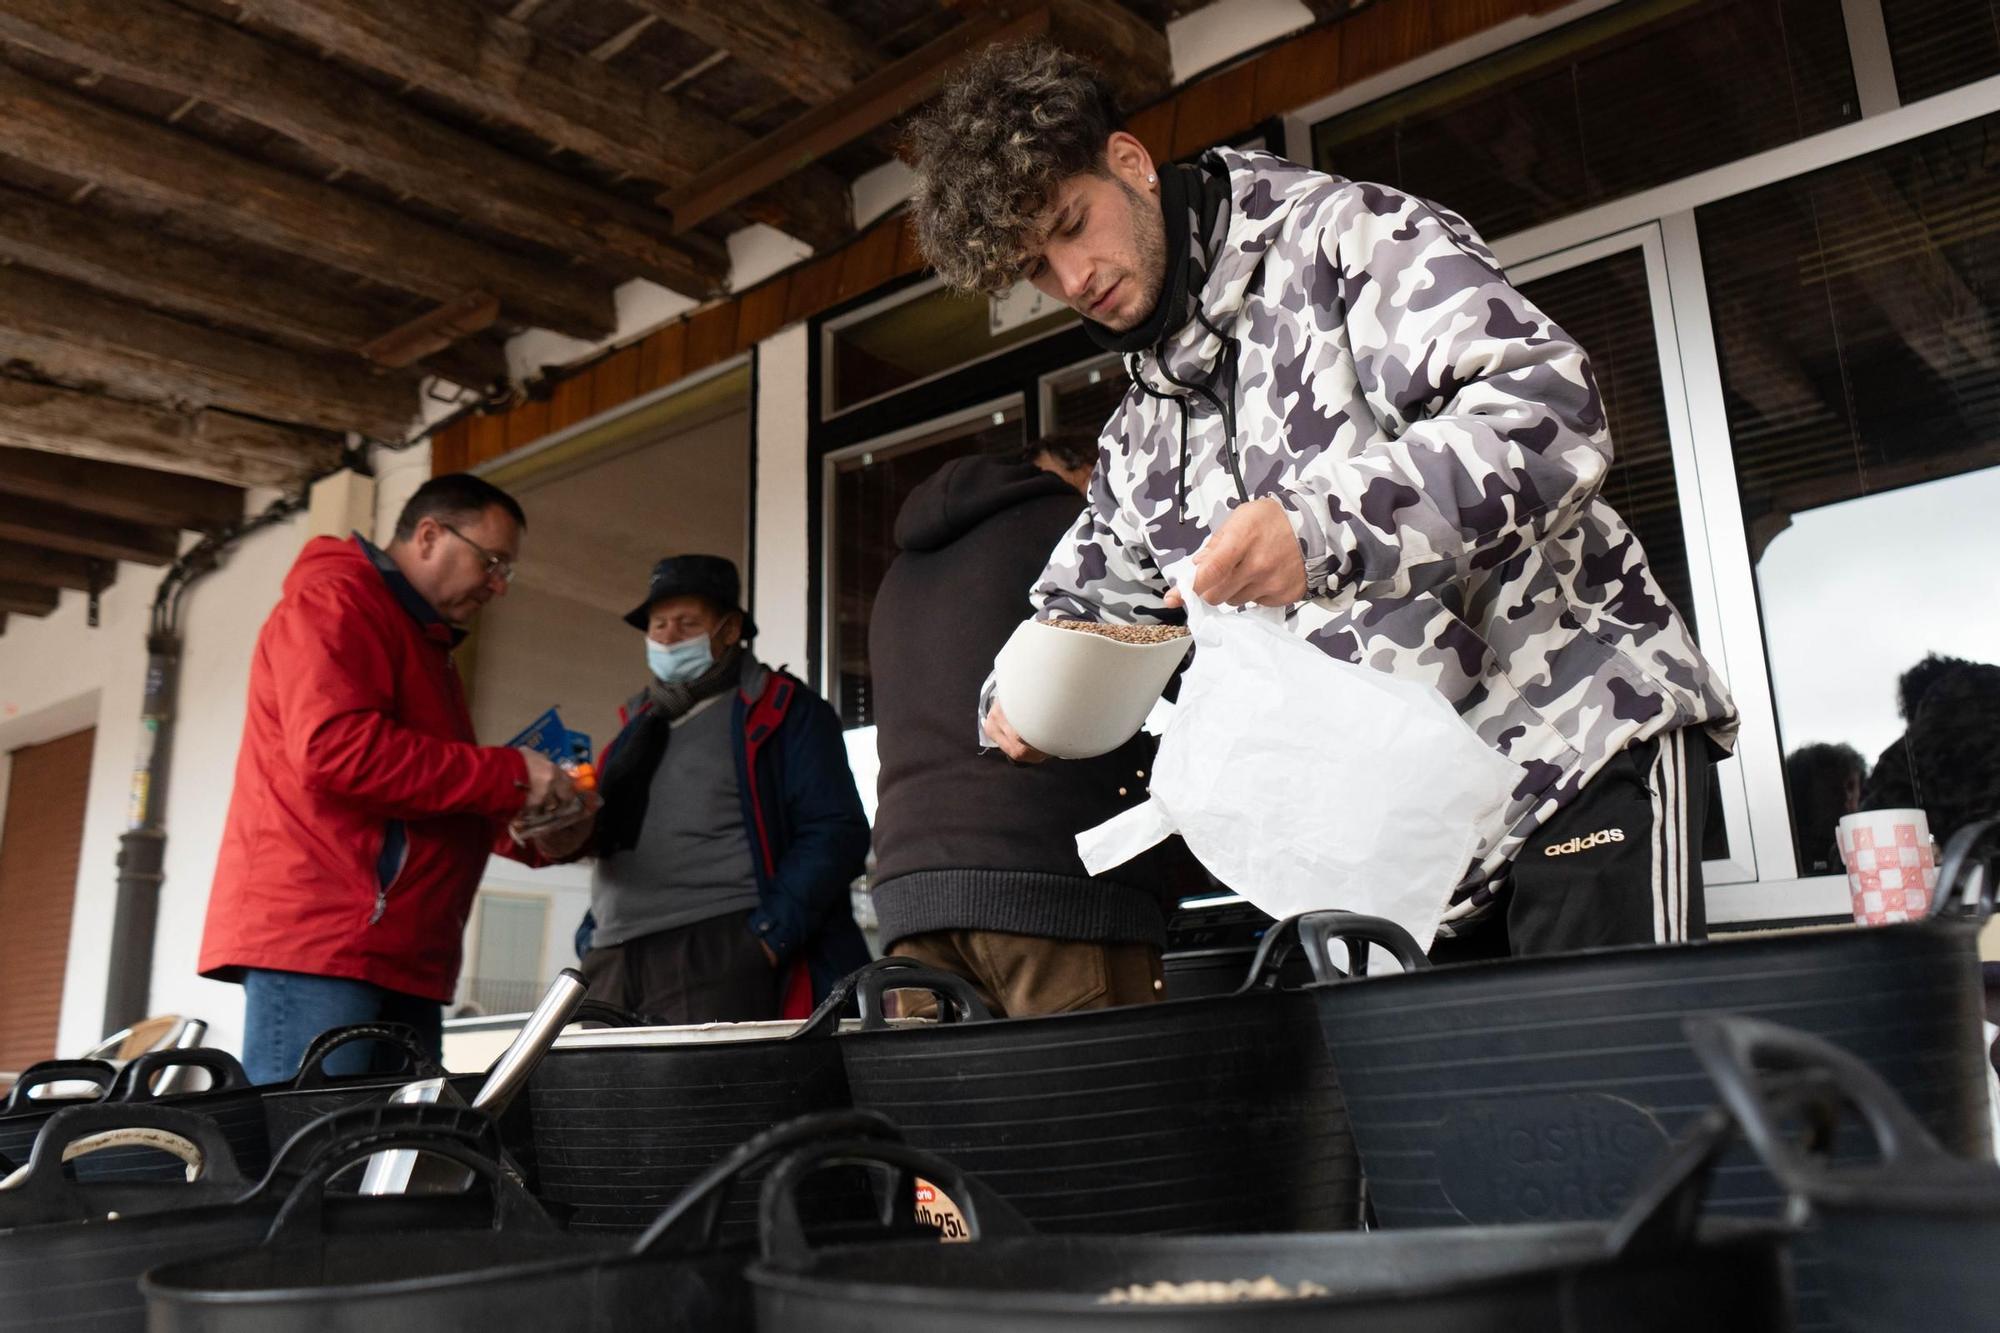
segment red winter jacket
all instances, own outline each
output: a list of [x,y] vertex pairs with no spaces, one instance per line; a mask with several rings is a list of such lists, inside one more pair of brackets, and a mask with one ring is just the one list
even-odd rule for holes
[[395,571],[379,569],[359,539],[309,541],[285,580],[283,596],[261,630],[251,669],[244,731],[199,961],[201,975],[238,981],[247,967],[358,979],[418,997],[449,1001],[457,983],[464,927],[489,851],[507,848],[504,825],[524,804],[525,761],[511,749],[478,746],[451,653],[455,634]]

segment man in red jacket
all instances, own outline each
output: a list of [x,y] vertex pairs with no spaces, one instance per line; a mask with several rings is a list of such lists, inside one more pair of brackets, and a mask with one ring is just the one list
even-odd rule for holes
[[[517,816],[567,803],[575,794],[565,774],[538,752],[478,745],[451,653],[477,609],[508,589],[525,520],[514,498],[477,477],[456,473],[430,480],[407,502],[386,551],[359,536],[310,540],[286,578],[281,599],[260,632],[250,676],[245,727],[199,962],[201,974],[245,985],[244,1066],[259,1083],[290,1077],[309,1041],[327,1028],[372,1020],[408,1023],[438,1053],[442,1009],[456,987],[464,925],[489,852],[519,851],[505,827]],[[328,1062],[330,1072],[360,1072],[368,1064],[366,1048],[348,1047]]]

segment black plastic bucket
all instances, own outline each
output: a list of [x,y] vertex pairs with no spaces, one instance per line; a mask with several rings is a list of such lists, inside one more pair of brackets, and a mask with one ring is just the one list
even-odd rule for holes
[[[526,1100],[536,1166],[536,1193],[543,1201],[564,1207],[570,1230],[641,1231],[655,1221],[661,1210],[741,1144],[774,1126],[812,1112],[845,1109],[850,1103],[839,1050],[830,1036],[852,992],[843,986],[804,1024],[731,1024],[709,1029],[644,1029],[576,1035],[560,1040],[535,1070]],[[755,1236],[760,1164],[735,1180],[723,1206],[721,1234],[726,1242]]]
[[[1680,1135],[1715,1101],[1714,1089],[1681,1030],[1682,1019],[1700,1013],[1741,1013],[1780,1022],[1827,1039],[1876,1068],[1930,1130],[1955,1152],[1978,1156],[1990,1150],[1976,929],[1966,922],[1934,922],[1617,950],[1427,969],[1410,942],[1404,974],[1322,983],[1311,988],[1340,1079],[1375,1214],[1385,1228],[1530,1223],[1612,1217]],[[1740,1145],[1719,1166],[1709,1195],[1711,1213],[1755,1218],[1778,1215],[1783,1191],[1754,1155]],[[1824,1320],[1817,1246],[1795,1246],[1802,1329]],[[1325,913],[1308,919],[1302,930],[1313,939],[1340,939],[1349,918]]]
[[882,1030],[880,994],[902,988],[928,989],[963,1012],[984,1011],[959,979],[881,960],[859,976],[864,1031],[838,1037],[855,1106],[888,1116],[914,1145],[943,1156],[984,1181],[1043,1231],[1128,1234],[1263,1232],[1352,1229],[1359,1221],[1359,1172],[1338,1085],[1321,1041],[1310,996],[1271,984],[1291,946],[1289,931],[1272,930],[1247,981],[1231,994],[1073,1013]]

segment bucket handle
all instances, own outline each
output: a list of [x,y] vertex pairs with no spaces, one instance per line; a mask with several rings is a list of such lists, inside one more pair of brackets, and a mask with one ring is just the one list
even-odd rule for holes
[[36,1062],[22,1072],[10,1092],[0,1113],[6,1115],[68,1108],[72,1103],[66,1100],[36,1101],[30,1098],[31,1088],[62,1082],[85,1081],[96,1084],[100,1100],[117,1079],[117,1069],[106,1061],[95,1059],[64,1059]]
[[1948,840],[1939,869],[1938,888],[1930,906],[1930,916],[1943,916],[1949,906],[1963,899],[1975,873],[1982,870],[1976,902],[1970,914],[1982,922],[1994,914],[2000,882],[2000,816],[1975,822],[1960,829]]
[[323,1062],[336,1051],[357,1042],[374,1041],[395,1047],[407,1057],[407,1077],[417,1079],[442,1076],[445,1072],[423,1047],[415,1029],[402,1023],[372,1022],[335,1027],[322,1032],[308,1045],[289,1087],[295,1090],[323,1088],[334,1082],[337,1076],[326,1074]]
[[252,1086],[242,1066],[232,1054],[216,1048],[195,1047],[186,1049],[172,1048],[146,1052],[124,1065],[106,1098],[131,1104],[154,1101],[156,1097],[151,1085],[154,1074],[166,1069],[178,1067],[199,1068],[208,1073],[211,1081],[210,1091],[230,1091],[248,1088]]
[[[340,1137],[322,1143],[286,1197],[266,1236],[265,1244],[282,1245],[315,1240],[324,1235],[324,1204],[328,1183],[347,1167],[383,1151],[407,1150],[449,1158],[486,1183],[494,1206],[490,1226],[495,1233],[555,1233],[555,1225],[536,1201],[506,1171],[492,1153],[498,1137],[490,1116],[470,1108],[433,1104],[406,1104],[355,1109],[327,1117],[325,1121],[342,1121]],[[310,1132],[308,1128],[287,1145],[286,1154]],[[278,1177],[276,1163],[259,1191]]]
[[900,1141],[900,1132],[885,1116],[866,1110],[836,1110],[810,1113],[779,1124],[745,1141],[691,1183],[631,1245],[632,1255],[693,1254],[717,1248],[724,1203],[740,1176],[809,1144],[829,1139]]
[[[1754,1150],[1788,1191],[1804,1193],[1824,1179],[1823,1165],[1811,1161],[1778,1126],[1783,1111],[1773,1104],[1773,1074],[1801,1075],[1818,1094],[1815,1111],[1824,1129],[1841,1102],[1855,1109],[1868,1126],[1884,1162],[1892,1164],[1951,1158],[1884,1080],[1860,1059],[1818,1037],[1762,1020],[1732,1015],[1695,1015],[1682,1022],[1688,1041]],[[1800,1081],[1788,1085],[1797,1103]]]
[[761,1254],[765,1262],[785,1271],[802,1272],[811,1266],[813,1249],[798,1210],[797,1190],[804,1178],[832,1166],[887,1167],[901,1173],[886,1206],[914,1211],[914,1199],[902,1189],[902,1182],[920,1176],[946,1192],[966,1219],[968,1240],[1033,1236],[1034,1228],[1008,1201],[945,1159],[901,1142],[846,1140],[812,1144],[783,1160],[765,1179],[760,1195],[759,1224]]
[[884,1002],[885,993],[894,990],[917,990],[927,992],[937,999],[941,1023],[990,1021],[993,1017],[969,983],[957,976],[923,966],[915,960],[892,955],[877,960],[858,970],[852,977],[857,993],[863,1031],[881,1030],[888,1026]]
[[643,1020],[632,1011],[599,999],[585,998],[579,1001],[565,1026],[579,1026],[586,1023],[595,1023],[607,1028],[629,1028],[643,1025]]
[[[1298,918],[1296,929],[1316,979],[1323,983],[1367,976],[1367,946],[1377,945],[1387,950],[1408,973],[1428,969],[1432,964],[1408,931],[1389,919],[1333,910],[1308,913]],[[1336,940],[1347,946],[1349,966],[1344,974],[1333,966],[1331,947]]]
[[[64,1109],[51,1116],[38,1133],[28,1161],[8,1194],[41,1201],[45,1212],[58,1208],[75,1219],[96,1216],[73,1180],[65,1178],[64,1163],[86,1152],[142,1144],[189,1160],[180,1145],[191,1145],[195,1157],[190,1163],[201,1181],[230,1187],[244,1184],[221,1128],[208,1116],[159,1104],[96,1102]],[[179,1140],[174,1146],[147,1138]],[[142,1131],[143,1138],[125,1132]]]

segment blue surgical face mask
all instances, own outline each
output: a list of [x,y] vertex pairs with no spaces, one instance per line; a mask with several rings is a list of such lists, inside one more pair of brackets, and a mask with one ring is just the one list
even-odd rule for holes
[[710,639],[703,634],[671,644],[663,644],[649,638],[646,642],[647,663],[652,674],[665,683],[686,683],[697,679],[713,667],[715,660]]

